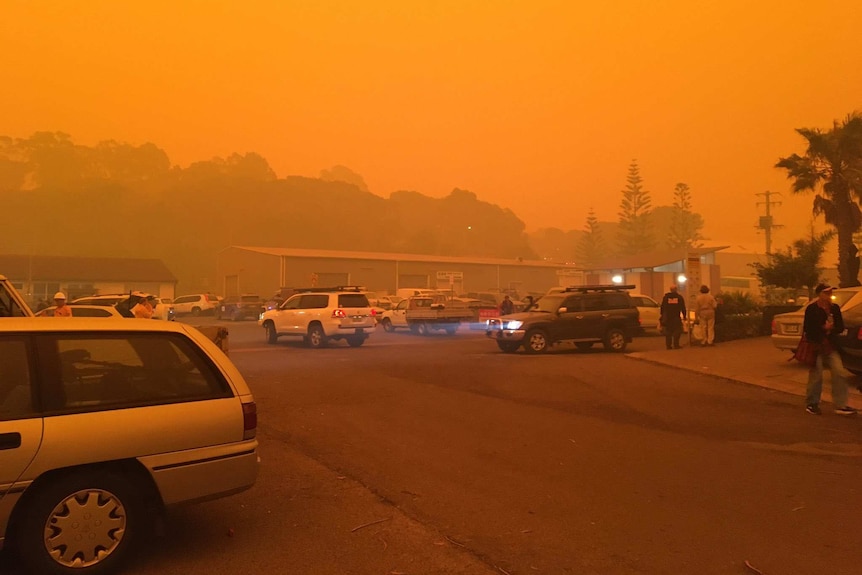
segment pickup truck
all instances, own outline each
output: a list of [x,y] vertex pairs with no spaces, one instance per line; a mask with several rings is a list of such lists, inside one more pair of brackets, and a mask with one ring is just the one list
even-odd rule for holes
[[411,332],[421,335],[427,335],[434,331],[444,331],[450,335],[455,334],[461,322],[470,322],[476,313],[464,304],[443,296],[414,296],[400,301],[395,308],[384,312],[379,322],[388,333],[400,328],[408,328]]
[[35,317],[32,311],[8,279],[4,276],[0,274],[0,317]]

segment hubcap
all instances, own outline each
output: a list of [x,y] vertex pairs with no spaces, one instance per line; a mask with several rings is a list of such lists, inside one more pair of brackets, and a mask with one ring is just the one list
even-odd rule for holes
[[540,351],[544,350],[546,346],[546,342],[545,338],[542,334],[536,333],[531,336],[530,343],[531,348],[536,351]]
[[614,349],[621,349],[624,343],[624,339],[622,334],[617,333],[613,333],[610,339],[611,347]]
[[310,339],[312,343],[312,345],[316,346],[320,344],[321,340],[321,335],[319,331],[317,330],[312,330],[310,334]]
[[121,501],[112,493],[102,490],[82,490],[71,495],[57,505],[52,511],[46,523],[44,533],[44,544],[51,557],[60,565],[71,568],[81,568],[90,566],[101,562],[117,548],[124,537],[127,523],[125,509]]

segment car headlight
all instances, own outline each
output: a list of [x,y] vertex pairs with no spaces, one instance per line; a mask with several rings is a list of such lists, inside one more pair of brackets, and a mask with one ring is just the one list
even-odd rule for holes
[[515,320],[511,320],[506,322],[506,329],[511,330],[516,330],[521,328],[524,322]]

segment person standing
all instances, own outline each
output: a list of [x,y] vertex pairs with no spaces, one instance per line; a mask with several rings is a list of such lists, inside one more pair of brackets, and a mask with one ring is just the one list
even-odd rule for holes
[[131,310],[135,318],[152,319],[154,314],[154,309],[150,297],[142,294],[139,298],[138,302],[133,306]]
[[703,330],[702,346],[714,346],[717,301],[711,293],[708,286],[702,285],[699,293],[695,299],[695,306],[696,316]]
[[506,315],[514,313],[514,304],[511,299],[507,293],[504,297],[500,305],[500,311],[501,315]]
[[680,340],[683,330],[683,321],[686,317],[687,312],[684,297],[678,293],[678,289],[676,285],[671,285],[668,292],[663,297],[660,308],[660,316],[661,328],[665,335],[666,345],[666,349],[681,349]]
[[807,305],[804,315],[803,335],[806,340],[818,348],[814,363],[810,366],[806,394],[806,411],[811,414],[821,415],[820,402],[824,367],[828,367],[831,374],[831,391],[835,414],[844,415],[855,415],[857,410],[847,405],[848,395],[847,383],[844,374],[843,363],[837,349],[836,338],[844,329],[843,319],[839,305],[832,302],[832,287],[821,282],[815,289],[816,299]]
[[67,304],[66,295],[62,292],[57,292],[54,296],[54,303],[56,307],[53,314],[53,317],[72,317],[72,310]]

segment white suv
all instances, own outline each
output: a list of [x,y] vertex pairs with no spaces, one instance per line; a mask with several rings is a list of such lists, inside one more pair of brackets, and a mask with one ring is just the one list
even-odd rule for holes
[[174,299],[172,303],[175,313],[178,315],[190,314],[196,316],[206,313],[214,313],[219,305],[219,297],[212,294],[192,294],[178,297]]
[[232,495],[254,485],[258,471],[257,408],[246,382],[225,354],[198,330],[182,323],[52,318],[9,318],[0,322],[0,454],[0,548],[5,541],[29,572],[41,575],[113,572],[137,544],[149,541],[148,532],[164,507]]
[[259,321],[266,331],[266,342],[274,344],[280,336],[296,336],[304,338],[309,347],[316,348],[325,346],[329,340],[345,339],[351,347],[361,346],[375,327],[375,315],[369,303],[366,293],[358,288],[333,288],[329,290],[303,290],[288,299],[276,309],[268,310],[261,314]]

